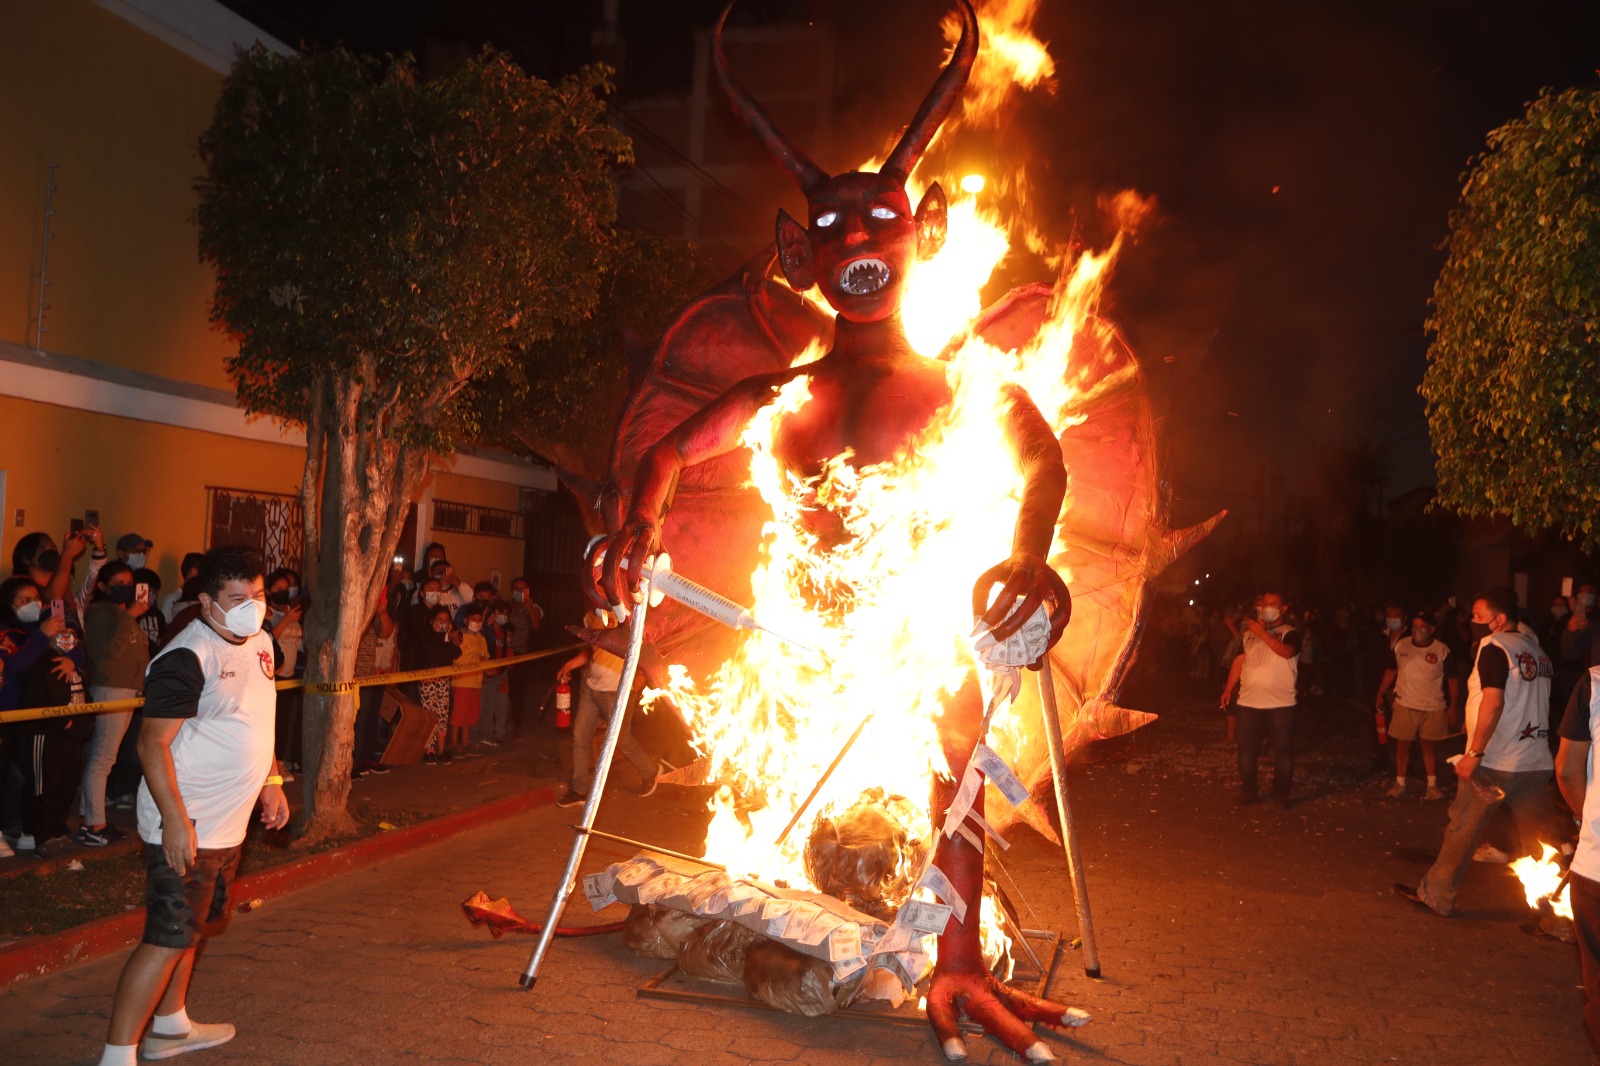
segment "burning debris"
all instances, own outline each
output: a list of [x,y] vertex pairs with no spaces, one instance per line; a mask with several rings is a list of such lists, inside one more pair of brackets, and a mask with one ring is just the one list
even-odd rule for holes
[[1571,943],[1576,939],[1569,893],[1569,866],[1572,856],[1541,842],[1541,858],[1524,856],[1512,862],[1509,867],[1521,882],[1528,905],[1537,915],[1537,927],[1541,933]]
[[835,816],[818,818],[803,853],[808,880],[819,890],[881,920],[890,920],[909,897],[917,874],[927,851],[920,838],[914,838],[907,827],[921,821],[920,814],[903,796],[886,796],[881,788],[871,788],[852,806]]

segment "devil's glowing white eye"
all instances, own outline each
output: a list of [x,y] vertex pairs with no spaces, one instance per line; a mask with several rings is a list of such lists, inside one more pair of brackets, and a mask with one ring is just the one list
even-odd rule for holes
[[838,213],[832,211],[821,214],[816,218],[814,223],[816,226],[825,228],[834,224],[838,218]]
[[891,220],[899,217],[897,212],[891,208],[882,206],[878,206],[871,209],[871,217],[883,220]]

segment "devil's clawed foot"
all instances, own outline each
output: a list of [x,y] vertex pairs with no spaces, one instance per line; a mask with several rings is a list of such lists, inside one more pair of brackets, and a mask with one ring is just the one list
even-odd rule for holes
[[1003,985],[986,972],[970,973],[935,970],[927,1000],[927,1013],[946,1060],[960,1062],[967,1058],[967,1050],[958,1028],[959,1015],[964,1013],[1027,1062],[1048,1062],[1056,1059],[1048,1045],[1038,1038],[1031,1028],[1032,1023],[1041,1022],[1058,1028],[1081,1027],[1091,1019],[1087,1012],[1046,1001]]

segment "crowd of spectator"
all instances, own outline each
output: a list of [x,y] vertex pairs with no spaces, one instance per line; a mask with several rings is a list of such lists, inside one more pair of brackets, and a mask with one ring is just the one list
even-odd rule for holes
[[[1374,770],[1405,776],[1405,767],[1392,767],[1393,747],[1383,742],[1392,718],[1392,696],[1386,691],[1385,678],[1397,666],[1393,648],[1417,628],[1426,628],[1445,648],[1442,690],[1452,710],[1459,710],[1459,699],[1448,696],[1452,689],[1464,687],[1473,662],[1470,612],[1454,596],[1423,603],[1374,602],[1327,605],[1285,602],[1283,620],[1299,634],[1297,694],[1300,701],[1318,698],[1368,709],[1376,699],[1381,705],[1369,733]],[[1205,607],[1178,599],[1154,598],[1140,659],[1168,684],[1192,680],[1204,691],[1222,682],[1241,650],[1245,621],[1256,609],[1250,604]],[[1600,616],[1594,583],[1581,582],[1568,595],[1559,593],[1518,610],[1517,626],[1537,639],[1555,667],[1550,696],[1550,730],[1553,738],[1573,688],[1591,666],[1600,665]],[[1378,730],[1378,717],[1386,723],[1383,733]]]
[[[45,716],[0,725],[0,859],[26,852],[45,858],[76,845],[100,848],[127,835],[108,819],[108,808],[129,808],[142,774],[135,747],[147,664],[168,641],[199,619],[199,552],[182,557],[180,586],[163,593],[160,575],[147,565],[154,543],[136,532],[122,534],[111,547],[98,527],[75,529],[59,544],[48,533],[32,532],[18,539],[11,554],[11,576],[0,583],[0,712],[58,707]],[[488,580],[466,585],[448,559],[444,544],[431,543],[413,572],[396,558],[377,608],[362,629],[356,652],[355,676],[448,665],[475,665],[540,649],[543,614],[522,577],[504,593]],[[400,687],[437,716],[423,762],[447,762],[498,747],[536,715],[553,677],[553,666],[534,661]],[[304,677],[307,654],[303,622],[311,600],[296,570],[280,567],[264,579],[269,611],[263,627],[272,639],[278,679]],[[363,686],[360,693],[354,740],[353,777],[384,773],[389,727],[382,715],[385,687]],[[276,753],[287,780],[300,771],[302,759],[302,691],[290,688],[277,693]]]

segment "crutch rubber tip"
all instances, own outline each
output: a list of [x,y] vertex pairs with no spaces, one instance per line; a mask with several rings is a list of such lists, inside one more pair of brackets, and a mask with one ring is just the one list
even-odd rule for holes
[[1092,968],[1085,968],[1085,973],[1087,977],[1097,979],[1101,977],[1101,971],[1099,967]]
[[519,976],[519,986],[524,989],[531,990],[534,986],[537,980],[537,976],[524,973]]

